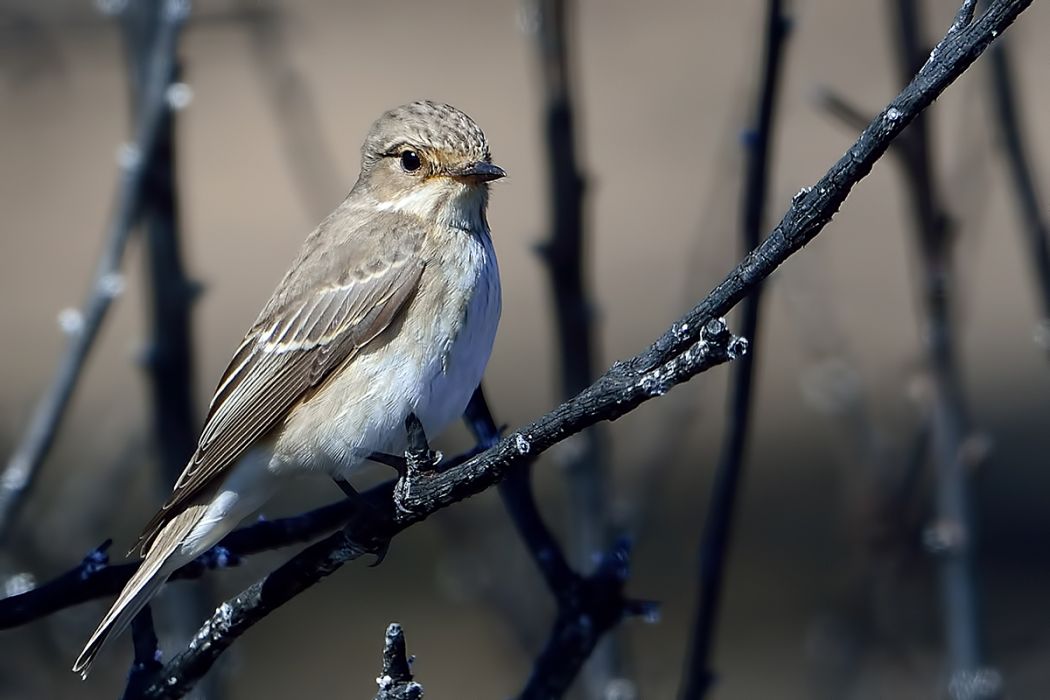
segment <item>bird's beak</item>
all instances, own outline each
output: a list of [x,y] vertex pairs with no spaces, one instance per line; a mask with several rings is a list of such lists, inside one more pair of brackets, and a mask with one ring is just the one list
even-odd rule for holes
[[502,178],[506,176],[506,172],[500,167],[485,161],[479,161],[467,165],[457,170],[453,173],[455,177],[469,180],[475,183],[484,183]]

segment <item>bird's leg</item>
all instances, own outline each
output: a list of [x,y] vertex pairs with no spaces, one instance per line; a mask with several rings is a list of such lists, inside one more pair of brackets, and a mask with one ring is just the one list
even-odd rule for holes
[[430,449],[422,423],[414,413],[410,413],[406,419],[405,424],[407,435],[407,447],[405,453],[406,472],[421,472],[432,471],[441,460],[442,456],[440,452],[435,452]]
[[349,481],[341,477],[333,477],[333,480],[338,487],[344,492],[348,499],[356,503],[360,503],[366,501],[363,497],[349,482]]
[[[375,506],[357,491],[346,479],[339,477],[333,477],[333,481],[338,485],[358,512],[366,514],[366,517],[379,520],[379,513]],[[377,566],[384,560],[387,553],[389,541],[382,548],[374,552],[376,559],[370,566]]]

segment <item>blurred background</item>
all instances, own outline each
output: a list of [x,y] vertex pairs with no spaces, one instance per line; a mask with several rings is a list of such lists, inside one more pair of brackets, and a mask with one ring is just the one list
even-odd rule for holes
[[[713,698],[938,698],[946,672],[936,562],[922,546],[934,485],[929,459],[908,466],[929,422],[916,245],[901,169],[887,156],[857,188],[825,232],[773,275],[764,301],[752,432],[719,624]],[[181,243],[187,274],[203,288],[192,312],[196,420],[234,348],[311,228],[340,201],[356,179],[362,136],[382,110],[420,97],[450,102],[478,120],[508,178],[494,187],[489,217],[503,274],[504,315],[485,383],[496,420],[516,427],[550,409],[561,395],[548,277],[536,248],[550,233],[542,78],[533,10],[515,1],[245,2],[197,2],[178,43],[187,103],[176,115],[175,156]],[[579,1],[569,19],[579,163],[585,177],[586,276],[595,311],[596,370],[641,350],[720,280],[739,258],[738,214],[747,130],[760,71],[765,3]],[[1009,698],[1044,698],[1050,685],[1050,464],[1050,343],[995,122],[987,56],[950,88],[929,113],[933,156],[944,205],[955,221],[957,348],[970,419],[982,624],[986,662],[1001,674]],[[131,138],[126,59],[118,23],[89,2],[1,0],[0,10],[0,308],[4,358],[0,372],[0,454],[11,454],[67,343],[57,321],[64,309],[79,306],[91,281],[118,185],[117,146]],[[428,698],[507,698],[520,688],[549,629],[553,604],[493,489],[398,536],[381,567],[353,564],[284,606],[234,645],[215,670],[217,697],[372,697],[385,624],[400,621]],[[144,240],[131,237],[121,287],[41,476],[0,552],[0,577],[10,595],[65,571],[108,536],[122,553],[169,489],[154,448],[143,353],[150,332]],[[722,366],[606,427],[612,528],[636,537],[629,594],[662,603],[660,621],[626,620],[618,631],[619,683],[602,698],[672,698],[679,685],[696,597],[696,551],[726,416],[727,367]],[[850,145],[858,132],[822,108],[817,96],[828,89],[871,115],[900,90],[891,2],[800,0],[789,5],[792,27],[782,69],[766,230]],[[114,643],[84,685],[67,669],[109,601],[100,600],[0,634],[0,698],[113,697],[123,686],[132,644]],[[1050,6],[1036,2],[1008,32],[1029,157],[1047,202],[1050,97],[1044,71],[1050,63]],[[564,470],[571,444],[547,453],[535,469],[538,499],[549,524],[565,539],[571,523]],[[281,550],[209,576],[205,611],[288,558]],[[339,497],[333,485],[317,483],[268,506],[266,516],[288,515]],[[159,605],[156,620],[169,654],[200,620],[174,619],[184,607]],[[940,37],[958,8],[955,0],[919,2],[929,43]],[[460,427],[438,442],[447,453],[470,445],[469,433]],[[162,599],[200,583],[172,585]],[[390,476],[377,468],[361,484]]]

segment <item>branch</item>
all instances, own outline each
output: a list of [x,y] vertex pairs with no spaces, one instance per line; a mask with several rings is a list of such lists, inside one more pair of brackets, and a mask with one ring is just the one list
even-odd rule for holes
[[233,6],[234,19],[246,27],[251,55],[250,65],[254,70],[274,115],[283,153],[290,171],[292,182],[305,209],[312,218],[325,216],[341,196],[337,184],[344,181],[332,156],[334,149],[325,143],[323,125],[313,93],[292,59],[289,47],[286,9],[272,0],[239,0]]
[[[20,626],[67,608],[95,599],[114,596],[119,593],[137,567],[137,563],[110,565],[107,552],[111,544],[111,539],[89,553],[80,564],[52,580],[24,593],[0,599],[0,630]],[[170,580],[188,580],[200,578],[208,571],[236,566],[248,555],[311,541],[344,525],[351,516],[352,504],[344,500],[289,518],[260,521],[231,533],[216,546],[193,561],[174,572]],[[391,482],[378,486],[367,494],[377,499],[390,497],[394,486]]]
[[412,679],[411,666],[412,658],[407,656],[403,630],[398,623],[391,623],[385,632],[382,674],[376,679],[379,689],[374,700],[418,700],[423,697],[423,687]]
[[622,365],[615,366],[585,392],[519,431],[505,438],[484,453],[460,465],[444,471],[409,472],[397,482],[392,494],[378,487],[363,495],[370,507],[354,509],[347,527],[312,545],[217,609],[187,648],[168,663],[144,695],[149,698],[174,698],[183,696],[238,637],[278,607],[347,563],[369,553],[382,554],[394,536],[439,510],[496,484],[509,470],[598,421],[614,419],[705,370],[727,361],[746,344],[729,333],[723,321],[712,321],[702,339],[684,353],[651,372],[639,375]]
[[150,689],[151,697],[178,697],[189,689],[234,640],[279,605],[370,549],[381,550],[394,535],[441,509],[481,491],[500,481],[511,469],[597,422],[619,417],[700,372],[724,362],[742,349],[714,319],[725,313],[824,228],[857,182],[864,178],[898,134],[980,56],[987,47],[1031,4],[1031,0],[998,0],[977,20],[946,35],[914,80],[868,126],[851,149],[814,185],[796,195],[787,214],[765,241],[739,264],[711,293],[645,351],[610,368],[588,388],[478,456],[457,467],[414,480],[400,479],[394,493],[394,502],[376,503],[388,518],[361,528],[357,522],[312,546],[219,608],[203,627],[190,647],[172,660]]
[[[549,278],[550,306],[554,315],[560,367],[560,400],[568,400],[594,380],[596,351],[593,330],[594,306],[588,295],[585,273],[585,226],[584,199],[586,184],[580,168],[576,132],[571,45],[575,3],[571,0],[528,0],[536,13],[535,34],[540,63],[545,106],[545,127],[550,210],[549,239],[539,247]],[[568,556],[581,573],[591,567],[595,554],[609,547],[611,527],[607,505],[610,499],[609,467],[602,434],[597,427],[579,437],[579,449],[565,452],[563,465],[568,487]],[[585,681],[592,695],[602,695],[619,668],[615,646],[605,645],[586,668]],[[509,509],[514,500],[533,501],[528,472],[501,490]],[[520,531],[524,523],[515,518]],[[546,529],[536,513],[540,528]]]
[[[585,244],[583,200],[585,185],[578,161],[569,49],[571,34],[568,27],[573,6],[572,0],[529,0],[536,12],[536,41],[538,45],[545,102],[545,123],[550,213],[550,238],[539,248],[549,276],[550,305],[555,317],[560,366],[560,399],[565,400],[577,394],[593,381],[595,352],[592,329],[593,306],[588,297],[584,276]],[[606,547],[608,536],[608,476],[599,433],[590,430],[582,439],[581,449],[572,451],[565,465],[569,489],[569,529],[574,537],[569,550],[577,568],[589,566],[594,553]]]
[[[191,306],[199,288],[186,275],[180,248],[178,203],[176,195],[175,150],[175,118],[173,110],[166,110],[162,116],[153,153],[145,167],[139,214],[146,240],[150,291],[151,340],[143,359],[150,387],[154,438],[157,444],[165,495],[177,478],[196,447],[197,421],[194,417]],[[164,87],[176,83],[180,69],[176,60],[171,62],[169,75],[151,74],[148,69],[149,56],[164,26],[163,6],[141,0],[122,9],[121,24],[135,114],[143,114],[147,106],[144,102],[157,88],[149,82],[158,79]]]
[[[987,698],[998,696],[998,682],[987,684],[983,681],[999,676],[994,670],[982,668],[979,615],[974,568],[974,525],[964,445],[969,428],[956,348],[952,306],[952,260],[953,224],[937,188],[927,121],[924,114],[911,125],[902,154],[907,191],[911,199],[913,219],[922,265],[922,297],[928,370],[931,374],[932,404],[932,455],[936,467],[935,500],[936,521],[930,528],[927,538],[939,558],[949,673],[948,689],[950,697]],[[906,76],[923,61],[922,32],[915,0],[897,0],[895,8],[898,35],[893,54],[899,58],[900,73]],[[953,28],[958,33],[972,15],[974,0],[967,0]],[[963,687],[972,689],[963,694],[956,690]]]
[[[997,124],[999,129],[1023,224],[1023,233],[1032,265],[1043,316],[1043,322],[1050,331],[1050,226],[1044,213],[1049,210],[1040,196],[1032,166],[1028,159],[1029,150],[1026,145],[1018,97],[1014,83],[1014,73],[1009,52],[1009,42],[997,42],[991,52],[991,87],[996,109]],[[1043,348],[1050,352],[1050,343]]]
[[[557,614],[548,639],[518,700],[543,699],[563,697],[600,641],[626,615],[640,614],[650,617],[656,614],[657,606],[651,603],[626,599],[623,591],[629,572],[629,544],[625,539],[618,542],[604,555],[595,571],[586,576],[579,575],[570,566],[562,549],[540,515],[531,485],[532,460],[526,460],[499,484],[500,495],[514,525],[556,602]],[[480,445],[491,446],[498,440],[499,432],[479,386],[467,408],[466,417]]]
[[161,657],[158,647],[158,641],[154,626],[150,605],[146,605],[132,620],[132,630],[134,650],[134,656],[123,698],[125,700],[133,700],[141,695],[143,687],[162,666],[160,661]]
[[[744,301],[742,312],[742,335],[750,340],[750,351],[734,365],[729,411],[729,420],[702,531],[698,562],[698,602],[695,614],[689,655],[681,686],[684,700],[697,700],[706,694],[714,680],[712,661],[717,621],[735,509],[745,462],[745,451],[751,422],[756,345],[762,285],[758,284]],[[741,216],[741,244],[745,252],[758,246],[763,228],[770,175],[771,149],[776,100],[787,37],[790,26],[781,0],[769,0],[767,4],[763,69],[757,103],[755,127],[745,143],[749,149]]]
[[38,402],[29,425],[0,478],[0,542],[7,535],[25,498],[30,492],[38,476],[40,468],[54,440],[88,356],[112,301],[122,290],[123,282],[119,269],[125,246],[140,212],[146,174],[168,112],[167,90],[174,65],[177,35],[188,10],[189,3],[167,0],[163,13],[163,22],[149,60],[150,92],[144,99],[133,142],[122,150],[120,179],[115,211],[106,235],[104,246],[87,299],[80,310],[63,315],[69,342],[50,386]]

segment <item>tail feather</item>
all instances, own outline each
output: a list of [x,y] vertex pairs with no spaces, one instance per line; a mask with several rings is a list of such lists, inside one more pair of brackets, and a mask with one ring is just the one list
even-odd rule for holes
[[117,636],[128,627],[134,617],[156,594],[173,571],[192,559],[192,554],[179,552],[181,546],[197,525],[207,509],[207,505],[193,505],[171,519],[156,537],[145,557],[93,634],[72,668],[85,679],[95,658],[110,636]]

